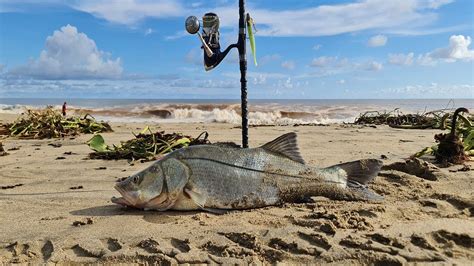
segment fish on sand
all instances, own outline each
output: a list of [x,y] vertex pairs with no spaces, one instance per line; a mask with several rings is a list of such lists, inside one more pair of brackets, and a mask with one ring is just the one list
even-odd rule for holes
[[245,149],[227,146],[211,145],[192,146],[174,151],[140,172],[116,183],[115,188],[123,196],[119,198],[113,197],[112,202],[120,205],[148,210],[204,210],[214,212],[221,212],[226,210],[247,209],[276,205],[288,202],[303,202],[313,196],[322,196],[332,199],[378,201],[384,199],[374,192],[368,189],[367,184],[376,177],[382,165],[381,160],[367,159],[340,164],[325,168],[319,168],[307,165],[299,153],[295,133],[287,133],[260,147]]

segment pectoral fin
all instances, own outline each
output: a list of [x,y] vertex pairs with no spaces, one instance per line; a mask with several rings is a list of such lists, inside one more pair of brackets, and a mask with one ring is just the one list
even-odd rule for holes
[[192,199],[199,207],[203,209],[205,205],[206,201],[206,197],[200,193],[194,191],[188,188],[185,188],[184,191],[190,199]]

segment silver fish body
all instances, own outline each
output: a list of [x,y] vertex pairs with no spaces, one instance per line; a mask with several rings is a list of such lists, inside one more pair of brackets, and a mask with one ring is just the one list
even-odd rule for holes
[[306,165],[299,154],[296,142],[296,134],[288,133],[258,148],[243,149],[224,146],[206,145],[189,147],[172,152],[143,171],[120,182],[115,186],[124,198],[113,198],[113,202],[123,205],[147,209],[162,210],[172,209],[177,210],[223,210],[255,208],[280,204],[286,202],[300,202],[312,196],[324,196],[335,199],[364,200],[377,200],[381,198],[366,188],[367,183],[375,177],[381,166],[381,162],[377,160],[363,160],[320,169]]

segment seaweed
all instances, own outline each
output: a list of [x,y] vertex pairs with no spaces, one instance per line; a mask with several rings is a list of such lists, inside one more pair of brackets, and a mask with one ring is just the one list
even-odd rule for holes
[[82,117],[76,116],[68,117],[64,117],[59,110],[55,110],[52,106],[49,106],[41,110],[28,110],[12,123],[4,125],[4,131],[6,131],[7,135],[24,139],[34,139],[57,138],[74,135],[77,135],[81,133],[87,134],[105,132],[111,132],[112,129],[108,123],[95,121],[97,120],[89,114],[87,114]]
[[446,109],[441,110],[437,110],[419,114],[405,114],[400,111],[399,108],[397,108],[389,112],[369,111],[360,114],[355,120],[354,124],[364,124],[387,125],[394,128],[409,129],[444,129],[446,126],[446,122],[449,117],[449,114]]
[[474,156],[474,128],[472,120],[469,118],[460,114],[461,113],[468,113],[468,109],[460,107],[453,113],[451,125],[445,127],[450,131],[447,133],[441,133],[434,136],[435,140],[438,144],[425,148],[421,151],[413,155],[413,157],[419,157],[428,154],[434,155],[436,159],[436,162],[442,165],[457,164],[461,164],[470,158],[470,156]]
[[133,134],[134,138],[126,141],[117,146],[115,145],[110,146],[106,144],[104,138],[99,134],[94,135],[87,143],[94,152],[89,154],[89,158],[94,159],[115,160],[122,159],[135,160],[142,159],[146,161],[153,160],[159,156],[187,146],[209,144],[208,136],[208,132],[203,132],[196,138],[178,133],[165,133],[164,131],[152,132],[150,128],[147,127],[137,135]]

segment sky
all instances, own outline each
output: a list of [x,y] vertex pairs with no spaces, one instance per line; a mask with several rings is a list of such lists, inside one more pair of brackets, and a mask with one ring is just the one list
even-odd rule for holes
[[[245,5],[256,23],[257,67],[253,63],[248,44],[248,93],[250,99],[341,99],[474,98],[474,1],[470,0],[270,0],[249,1]],[[222,0],[209,1],[159,0],[0,0],[0,98],[79,98],[236,99],[240,98],[240,76],[237,51],[230,53],[218,67],[208,72],[204,71],[201,46],[197,36],[186,33],[184,23],[187,16],[194,15],[200,18],[207,12],[216,12],[220,17],[221,46],[224,48],[237,41],[238,27],[238,1]]]

